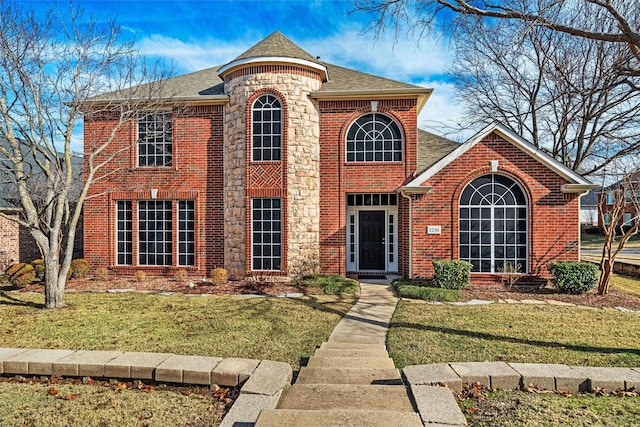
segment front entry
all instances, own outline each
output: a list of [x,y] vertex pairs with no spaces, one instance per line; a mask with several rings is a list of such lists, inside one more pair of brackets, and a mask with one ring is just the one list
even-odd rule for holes
[[359,270],[385,270],[385,225],[386,211],[359,211],[359,246]]

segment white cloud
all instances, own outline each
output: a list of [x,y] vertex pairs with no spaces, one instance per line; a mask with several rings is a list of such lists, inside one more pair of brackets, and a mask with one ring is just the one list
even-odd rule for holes
[[176,66],[180,72],[192,72],[215,66],[224,64],[246,50],[252,44],[245,42],[235,42],[212,40],[185,41],[175,38],[157,34],[153,34],[140,40],[138,45],[142,54],[149,57],[166,59]]

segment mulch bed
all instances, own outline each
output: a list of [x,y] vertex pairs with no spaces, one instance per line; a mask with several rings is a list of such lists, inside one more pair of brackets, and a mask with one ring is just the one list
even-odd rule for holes
[[[138,282],[132,277],[112,277],[108,280],[98,280],[91,278],[68,281],[66,289],[70,291],[102,291],[124,289],[147,292],[173,292],[185,294],[236,295],[269,295],[274,296],[292,293],[302,293],[306,295],[319,292],[317,290],[292,286],[286,283],[254,280],[240,281],[229,281],[216,285],[209,281],[200,279],[180,283],[173,278],[165,277],[152,277],[142,282]],[[609,308],[622,307],[635,310],[640,310],[640,298],[611,290],[607,295],[601,296],[593,290],[581,295],[558,294],[553,288],[547,287],[540,288],[532,287],[515,287],[508,289],[502,286],[472,285],[462,290],[464,300],[479,299],[496,301],[500,299],[510,299],[519,300],[528,299],[547,300],[551,299],[580,305],[601,308]],[[43,287],[39,285],[29,285],[22,291],[43,292]]]
[[594,289],[581,295],[560,294],[550,287],[537,288],[533,287],[514,287],[510,290],[501,286],[476,286],[472,285],[462,290],[464,300],[476,299],[489,300],[509,299],[520,300],[526,299],[545,300],[553,300],[571,303],[578,305],[602,308],[609,308],[622,307],[636,310],[640,310],[640,298],[611,290],[605,295],[598,295]]

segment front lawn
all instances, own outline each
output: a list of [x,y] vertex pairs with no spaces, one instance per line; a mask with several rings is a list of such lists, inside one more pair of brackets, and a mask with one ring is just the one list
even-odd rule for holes
[[640,398],[636,396],[597,396],[592,394],[576,396],[572,396],[557,394],[496,391],[494,392],[485,392],[474,398],[460,401],[461,408],[465,413],[470,426],[484,426],[488,427],[503,426],[518,427],[541,426],[547,427],[576,426],[606,426],[615,427],[640,425]]
[[43,296],[29,293],[0,293],[0,308],[2,312],[0,319],[0,347],[53,348],[84,350],[106,350],[164,352],[179,354],[266,359],[286,362],[298,369],[300,362],[313,354],[315,347],[326,340],[334,327],[355,302],[355,295],[332,296],[324,295],[296,299],[217,296],[164,296],[135,293],[110,294],[98,293],[68,293],[65,298],[68,307],[60,310],[42,310]]
[[392,319],[387,339],[390,354],[398,368],[410,365],[460,361],[498,361],[532,363],[560,363],[572,365],[636,367],[640,365],[640,313],[621,312],[614,310],[517,304],[495,304],[480,306],[464,306],[438,305],[401,301]]

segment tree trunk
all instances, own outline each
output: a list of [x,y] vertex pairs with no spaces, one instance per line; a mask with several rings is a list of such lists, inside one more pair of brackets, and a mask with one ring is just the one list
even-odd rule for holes
[[50,253],[45,253],[44,256],[45,268],[45,308],[50,309],[61,308],[65,306],[64,301],[64,292],[66,281],[66,275],[62,276],[60,274],[60,266],[58,262],[58,256]]
[[598,288],[598,295],[605,295],[608,291],[614,261],[610,258],[606,258],[608,259],[603,259],[601,264],[602,268],[601,275],[599,279]]

